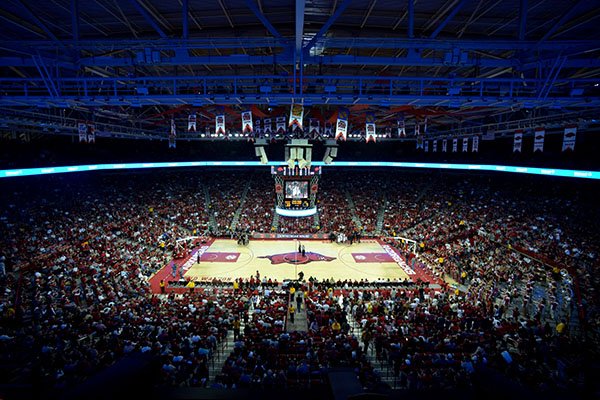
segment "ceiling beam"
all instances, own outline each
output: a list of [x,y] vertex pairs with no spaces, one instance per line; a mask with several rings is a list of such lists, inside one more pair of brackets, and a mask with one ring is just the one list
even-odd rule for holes
[[465,4],[466,4],[467,0],[461,0],[448,15],[440,24],[430,36],[430,39],[435,39],[438,35],[445,27],[456,15]]
[[373,9],[377,1],[378,0],[372,0],[367,12],[360,26],[361,30],[363,28],[372,12]]
[[282,39],[282,36],[277,30],[270,22],[256,5],[253,0],[246,0],[246,5],[255,15],[262,23],[273,36],[279,39]]
[[408,17],[408,37],[410,38],[414,38],[414,4],[415,0],[408,0],[408,11],[407,9]]
[[[527,62],[513,58],[471,57],[457,59],[449,50],[446,57],[417,57],[413,56],[395,57],[383,57],[343,55],[327,55],[313,56],[303,53],[303,63],[307,65],[344,65],[348,66],[357,65],[384,65],[394,67],[404,66],[409,67],[435,67],[458,68],[469,67],[492,68],[511,68],[518,67],[522,70],[551,65],[553,59],[535,60]],[[283,54],[254,56],[244,55],[218,56],[192,56],[186,51],[172,57],[161,56],[160,60],[132,57],[87,57],[79,59],[76,65],[63,60],[47,58],[43,61],[49,66],[58,66],[72,69],[76,67],[80,68],[93,67],[97,68],[139,66],[153,67],[207,65],[241,66],[250,65],[269,65],[276,64],[282,66],[294,64],[294,56],[288,52]],[[30,56],[9,56],[0,58],[0,67],[36,67]],[[563,68],[600,68],[600,58],[568,58]]]
[[561,17],[558,22],[554,23],[552,26],[540,40],[542,42],[548,39],[571,18],[576,11],[580,6],[589,2],[589,0],[580,0],[574,5],[565,13]]
[[234,28],[234,25],[232,19],[223,2],[223,0],[218,0],[220,6],[227,19],[229,24],[231,28]]
[[[580,52],[598,49],[600,47],[597,40],[551,40],[542,42],[534,41],[465,39],[439,39],[417,38],[412,39],[402,38],[368,37],[333,37],[323,39],[324,44],[329,48],[337,49],[360,48],[405,49],[421,49],[446,50],[459,49],[463,51],[479,51],[522,50],[531,51],[538,50],[560,52]],[[72,48],[84,51],[91,51],[95,53],[112,52],[120,50],[141,51],[149,47],[162,50],[176,50],[181,48],[181,43],[177,41],[145,38],[141,39],[115,40],[81,40],[77,42],[67,38],[61,42]],[[185,44],[186,49],[229,49],[271,47],[281,47],[273,37],[248,37],[246,38],[197,38],[189,39]],[[16,42],[12,40],[0,40],[0,46],[6,51],[13,51],[17,53],[24,50],[49,51],[56,49],[56,43],[49,40],[25,40]]]
[[148,12],[139,2],[139,0],[129,0],[130,2],[136,9],[153,28],[160,36],[162,38],[167,38],[167,35],[165,33],[154,19]]
[[[21,19],[21,18],[7,12],[1,9],[0,10],[0,19],[5,21],[18,27],[39,37],[46,39],[46,37],[41,29],[32,24],[27,21]],[[54,42],[51,44],[54,45]]]
[[183,27],[182,36],[184,40],[187,40],[189,36],[188,15],[188,8],[189,10],[188,4],[188,0],[183,0],[182,5],[182,13]]
[[523,41],[525,40],[526,32],[527,10],[528,6],[528,0],[520,0],[519,19],[519,28],[518,37],[519,41]]
[[295,23],[295,51],[297,56],[299,56],[302,49],[303,36],[304,20],[305,0],[296,0],[296,5],[295,12],[296,10]]
[[324,36],[324,35],[333,24],[341,15],[353,0],[344,0],[339,6],[333,15],[331,15],[323,26],[311,40],[307,44],[305,47],[306,50],[310,50],[314,46],[315,42]]
[[79,0],[71,0],[71,12],[72,32],[73,40],[78,41],[79,39]]
[[28,6],[24,4],[21,0],[14,0],[16,4],[20,6],[20,7],[25,13],[29,19],[30,19],[51,38],[54,42],[58,43],[62,47],[64,46],[59,39],[53,34],[43,21],[39,18],[30,10]]

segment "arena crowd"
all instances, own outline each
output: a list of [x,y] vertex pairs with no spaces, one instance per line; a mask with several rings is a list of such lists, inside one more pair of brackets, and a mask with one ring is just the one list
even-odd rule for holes
[[[157,386],[244,387],[298,387],[323,384],[327,369],[338,366],[353,367],[363,387],[376,388],[386,381],[381,365],[390,367],[395,387],[408,390],[466,388],[481,384],[484,373],[490,371],[544,394],[561,389],[581,394],[585,389],[585,366],[590,356],[587,348],[600,329],[598,306],[598,251],[600,219],[592,198],[570,186],[484,176],[421,174],[404,175],[364,172],[352,173],[352,180],[338,171],[323,177],[319,195],[319,219],[291,220],[273,218],[274,197],[270,175],[245,172],[235,174],[177,173],[103,174],[76,179],[58,176],[7,184],[2,193],[0,213],[0,295],[0,362],[3,381],[59,390],[74,386],[132,353],[150,353],[159,363]],[[416,282],[319,281],[308,277],[296,282],[277,282],[267,277],[240,277],[234,284],[214,281],[185,293],[153,293],[147,280],[187,246],[186,237],[233,236],[242,232],[251,240],[253,233],[345,233],[349,238],[377,236],[398,248],[409,264],[429,279]],[[233,331],[234,347],[212,381],[208,369]],[[291,304],[305,310],[307,331],[287,331]],[[303,294],[298,304],[291,294],[290,287]]]

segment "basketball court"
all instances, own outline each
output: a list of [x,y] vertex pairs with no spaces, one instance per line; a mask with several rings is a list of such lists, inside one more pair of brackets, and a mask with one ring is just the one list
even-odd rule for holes
[[[392,248],[375,240],[364,240],[360,243],[352,244],[340,244],[322,240],[251,240],[247,246],[238,245],[236,240],[217,239],[213,242],[200,248],[192,257],[193,261],[185,273],[185,277],[197,281],[206,281],[215,278],[227,281],[242,277],[247,278],[259,271],[261,277],[276,279],[280,281],[287,279],[296,279],[299,272],[303,271],[305,280],[312,276],[318,279],[353,280],[367,279],[371,281],[382,279],[395,281],[407,279],[411,280],[409,267],[400,259]],[[298,250],[299,244],[304,245],[305,251],[304,256]],[[198,263],[198,252],[200,259]]]

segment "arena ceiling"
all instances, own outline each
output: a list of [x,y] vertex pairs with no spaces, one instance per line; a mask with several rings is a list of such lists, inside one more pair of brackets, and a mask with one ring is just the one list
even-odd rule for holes
[[349,107],[353,124],[363,124],[366,112],[374,112],[379,127],[403,115],[409,123],[427,117],[433,130],[459,132],[493,125],[560,124],[588,121],[600,111],[600,8],[597,1],[533,0],[294,0],[186,0],[170,1],[148,0],[5,0],[0,7],[0,131],[7,133],[19,129],[44,134],[75,134],[77,120],[93,121],[104,130],[122,137],[165,137],[171,116],[182,120],[191,112],[197,112],[201,122],[210,123],[218,109],[223,106],[229,123],[239,126],[240,112],[249,107],[260,115],[278,116],[289,112],[290,103],[304,103],[307,116],[325,120],[334,118],[339,106]]

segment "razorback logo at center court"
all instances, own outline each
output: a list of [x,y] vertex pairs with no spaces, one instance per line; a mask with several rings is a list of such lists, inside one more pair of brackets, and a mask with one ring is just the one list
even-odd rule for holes
[[285,253],[273,255],[264,256],[260,256],[257,258],[266,258],[270,260],[272,265],[287,263],[296,265],[301,264],[307,264],[311,262],[322,261],[327,261],[327,262],[337,259],[334,257],[326,256],[318,253],[306,252],[304,256],[300,253],[296,252],[291,252],[289,253]]

